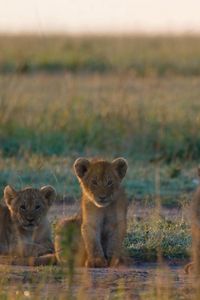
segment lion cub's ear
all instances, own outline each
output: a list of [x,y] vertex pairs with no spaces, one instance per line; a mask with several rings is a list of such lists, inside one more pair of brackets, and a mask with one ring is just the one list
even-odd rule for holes
[[82,178],[83,178],[85,174],[88,170],[90,163],[88,159],[84,158],[78,158],[74,163],[73,168],[74,166],[74,170],[77,176],[77,177]]
[[112,162],[113,167],[115,168],[117,172],[119,177],[121,178],[119,179],[123,179],[124,175],[125,176],[128,166],[128,165],[127,161],[123,158],[119,157],[121,158],[117,158],[114,160]]
[[7,185],[4,189],[4,199],[7,205],[10,206],[12,201],[17,195],[17,191],[15,191],[15,189],[9,185]]
[[41,187],[40,191],[44,197],[47,201],[47,205],[50,207],[55,199],[56,199],[56,192],[54,188],[52,186],[48,185],[49,186],[45,186]]

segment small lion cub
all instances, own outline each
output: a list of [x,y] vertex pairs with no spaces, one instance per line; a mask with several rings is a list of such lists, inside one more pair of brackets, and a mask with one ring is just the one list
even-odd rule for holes
[[45,256],[47,254],[53,257],[54,247],[51,237],[51,228],[47,218],[47,213],[54,200],[56,197],[56,193],[53,187],[49,186],[45,186],[40,189],[35,189],[30,187],[19,191],[17,191],[9,185],[7,185],[4,190],[4,198],[0,205],[0,262],[3,262],[3,255],[13,257],[13,264],[29,264],[29,259],[25,258],[31,257],[35,258],[40,257],[40,259],[30,262],[30,264],[46,264],[53,259]]
[[[72,252],[77,254],[79,263],[88,267],[99,267],[116,266],[119,264],[122,253],[122,245],[126,232],[126,218],[128,202],[124,191],[121,186],[121,182],[127,172],[128,164],[124,158],[117,158],[111,162],[99,159],[95,160],[89,160],[85,158],[78,158],[74,164],[74,169],[79,181],[82,190],[81,209],[81,217],[62,220],[58,225],[55,245],[58,261],[63,262],[64,245],[63,241],[65,234],[71,226],[75,226],[77,235],[72,242],[71,246]],[[78,247],[80,249],[74,249]]]

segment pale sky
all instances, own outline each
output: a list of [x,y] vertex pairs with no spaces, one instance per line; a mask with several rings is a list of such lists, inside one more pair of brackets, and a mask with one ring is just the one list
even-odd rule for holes
[[77,33],[113,32],[117,33],[142,31],[149,32],[192,32],[190,31],[200,32],[200,0],[0,0],[0,32],[21,32],[33,31],[37,33],[44,33],[50,31],[58,32]]

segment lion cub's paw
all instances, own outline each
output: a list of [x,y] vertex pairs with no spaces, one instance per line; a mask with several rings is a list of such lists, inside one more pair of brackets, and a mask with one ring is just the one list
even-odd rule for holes
[[119,257],[113,257],[110,259],[109,266],[112,267],[118,267],[121,263],[121,261]]
[[95,257],[97,258],[88,259],[85,264],[86,267],[95,268],[95,267],[100,268],[108,267],[108,263],[106,259],[103,257]]

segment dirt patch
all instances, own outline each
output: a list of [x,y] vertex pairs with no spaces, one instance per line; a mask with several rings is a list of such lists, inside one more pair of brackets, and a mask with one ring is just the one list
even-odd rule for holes
[[142,265],[115,269],[91,269],[79,268],[74,271],[73,276],[70,276],[69,270],[58,267],[51,268],[43,267],[44,268],[23,267],[11,266],[13,267],[0,266],[0,273],[8,283],[1,290],[14,295],[20,295],[25,298],[33,298],[38,297],[48,299],[69,299],[71,298],[78,299],[150,299],[157,294],[170,296],[170,299],[192,299],[192,293],[194,286],[194,279],[184,274],[182,266],[171,267],[166,265],[161,268],[156,264],[140,264]]

